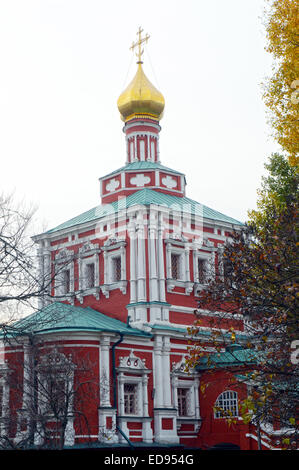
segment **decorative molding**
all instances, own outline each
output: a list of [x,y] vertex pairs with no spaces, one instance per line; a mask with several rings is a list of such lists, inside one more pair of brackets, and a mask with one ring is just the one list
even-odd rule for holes
[[119,367],[117,368],[125,369],[131,372],[133,368],[133,370],[137,371],[138,370],[143,372],[144,371],[148,370],[146,367],[145,363],[145,359],[141,359],[134,354],[133,350],[132,349],[129,355],[129,356],[119,358]]
[[91,241],[87,241],[83,246],[79,248],[79,255],[82,256],[88,256],[100,251],[99,244],[97,243],[92,243]]
[[152,179],[148,176],[146,176],[142,173],[138,173],[137,175],[130,179],[130,183],[135,186],[140,187],[142,187],[149,183],[151,180]]
[[111,192],[113,192],[120,186],[120,182],[114,178],[113,178],[107,183],[106,184],[106,191]]
[[110,249],[114,249],[119,247],[122,246],[126,246],[127,242],[123,239],[119,238],[114,235],[113,235],[107,239],[104,243],[104,245],[102,248],[102,250],[106,251]]
[[172,178],[171,176],[167,175],[167,176],[162,178],[162,181],[163,185],[169,189],[173,189],[173,188],[177,187],[177,183],[176,179]]

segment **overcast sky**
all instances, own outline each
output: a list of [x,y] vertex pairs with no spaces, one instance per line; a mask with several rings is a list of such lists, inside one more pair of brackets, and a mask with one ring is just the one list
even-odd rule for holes
[[255,207],[256,195],[268,156],[279,149],[271,137],[262,96],[261,82],[271,71],[272,58],[265,50],[265,35],[262,19],[265,0],[109,0],[0,0],[0,122],[1,190],[5,192],[15,191],[16,198],[38,205],[37,219],[51,228],[95,206],[100,203],[98,178],[124,165],[125,161],[125,139],[116,103],[118,97],[135,73],[136,65],[129,48],[140,25],[151,36],[144,57],[144,69],[149,79],[163,93],[166,103],[164,116],[161,121],[160,148],[161,163],[185,173],[187,180],[187,196],[242,221],[246,220],[248,209]]

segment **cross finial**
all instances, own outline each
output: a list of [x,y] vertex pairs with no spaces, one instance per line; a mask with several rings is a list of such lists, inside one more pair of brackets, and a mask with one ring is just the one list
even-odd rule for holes
[[137,64],[142,63],[142,62],[141,58],[144,51],[141,47],[142,44],[147,42],[150,37],[147,33],[144,38],[141,38],[141,33],[143,32],[143,28],[142,30],[140,26],[139,29],[137,33],[138,37],[138,39],[135,43],[133,42],[131,47],[130,48],[133,52],[136,46],[137,47],[138,45],[138,51],[136,54],[136,55],[138,59]]

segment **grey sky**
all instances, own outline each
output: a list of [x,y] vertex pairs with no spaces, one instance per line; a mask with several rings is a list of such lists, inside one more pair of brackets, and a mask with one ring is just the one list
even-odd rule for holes
[[270,137],[271,130],[266,123],[266,110],[262,100],[261,82],[271,71],[272,57],[265,52],[265,35],[262,19],[264,0],[193,0],[111,1],[89,0],[0,0],[0,123],[1,189],[6,192],[14,190],[18,199],[23,198],[39,206],[38,218],[50,228],[99,204],[99,177],[125,164],[125,143],[116,103],[118,96],[135,73],[136,66],[129,48],[140,25],[151,36],[144,58],[144,69],[148,77],[164,95],[166,102],[160,137],[160,154],[162,163],[185,173],[187,180],[187,196],[235,218],[245,221],[248,208],[254,208],[264,163],[271,153],[280,149]]

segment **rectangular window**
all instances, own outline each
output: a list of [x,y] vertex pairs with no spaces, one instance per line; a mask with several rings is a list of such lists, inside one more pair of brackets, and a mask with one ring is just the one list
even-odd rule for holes
[[116,282],[121,281],[121,258],[120,256],[118,257],[112,258],[112,282]]
[[137,414],[137,384],[132,384],[126,383],[128,384],[124,384],[124,408],[125,414]]
[[88,263],[90,264],[86,264],[85,271],[85,287],[88,288],[93,288],[95,285],[95,264],[93,263]]
[[54,414],[55,416],[64,415],[66,411],[67,398],[66,393],[66,383],[64,379],[55,377],[51,377],[47,379],[47,396],[46,396],[49,412]]
[[178,415],[181,416],[188,416],[189,406],[189,389],[187,388],[178,388],[177,390],[178,404]]
[[204,284],[206,280],[206,261],[200,258],[198,258],[198,265],[197,263],[198,271],[198,282],[202,284]]
[[62,273],[62,281],[63,293],[66,294],[70,292],[70,270],[64,270]]
[[171,256],[171,270],[172,278],[175,279],[179,279],[181,278],[180,267],[180,256],[181,255],[172,253]]

